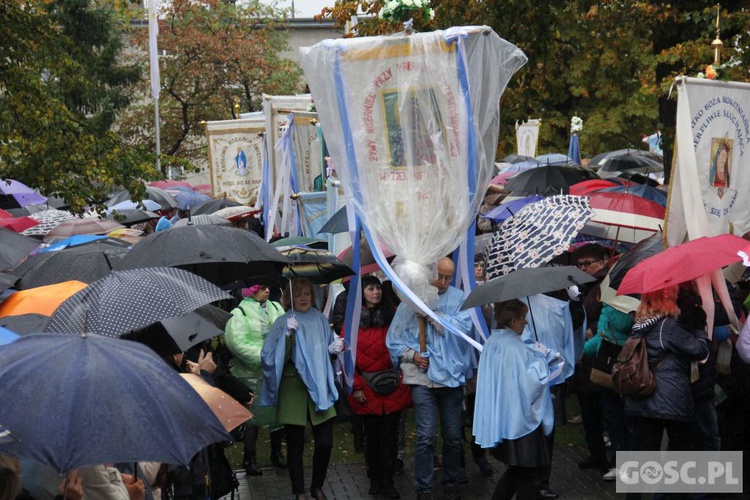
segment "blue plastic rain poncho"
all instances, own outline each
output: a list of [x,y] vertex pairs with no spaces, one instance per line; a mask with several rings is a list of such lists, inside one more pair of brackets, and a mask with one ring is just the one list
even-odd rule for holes
[[332,407],[338,398],[338,394],[334,381],[334,373],[328,350],[329,345],[335,338],[326,317],[314,308],[305,312],[289,311],[275,321],[265,340],[261,353],[264,381],[260,402],[261,406],[276,406],[285,358],[287,335],[287,321],[292,315],[296,318],[298,325],[295,335],[295,346],[292,352],[292,360],[309,393],[317,411],[323,411]]
[[[549,348],[561,354],[565,361],[561,378],[557,382],[562,383],[569,377],[573,375],[576,355],[573,326],[569,303],[544,295],[540,294],[520,299],[530,307],[526,317],[528,324],[522,336],[524,340],[537,341]],[[533,328],[536,327],[536,336]]]
[[524,340],[511,329],[493,330],[485,345],[479,361],[477,386],[473,425],[473,433],[478,444],[484,448],[492,448],[504,440],[517,439],[529,434],[542,425],[545,436],[553,431],[554,415],[549,384],[557,381],[563,366],[563,361],[558,353],[539,344]]
[[[428,322],[426,331],[427,335],[427,350],[429,357],[429,367],[426,375],[435,383],[448,387],[458,387],[465,384],[472,366],[471,347],[468,343],[450,332],[438,331],[432,323]],[[388,332],[386,341],[394,366],[399,366],[400,356],[409,348],[419,353],[419,330],[417,317],[413,310],[403,302],[397,310]],[[454,287],[449,287],[445,293],[439,295],[436,312],[458,329],[468,334],[472,327],[472,321],[468,310],[459,310],[465,299],[465,293]]]

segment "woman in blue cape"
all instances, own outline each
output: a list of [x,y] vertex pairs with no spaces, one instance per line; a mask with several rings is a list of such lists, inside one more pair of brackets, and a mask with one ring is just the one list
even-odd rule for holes
[[523,341],[521,336],[527,324],[526,317],[528,309],[521,301],[515,299],[495,304],[495,318],[499,329],[493,331],[485,345],[479,361],[473,431],[477,443],[484,448],[493,448],[492,455],[508,465],[508,469],[498,482],[492,500],[510,499],[515,495],[518,500],[537,499],[539,484],[545,477],[545,465],[551,464],[551,444],[548,438],[553,429],[554,417],[549,385],[562,374],[564,361],[560,354],[552,351],[537,342]]
[[312,497],[319,500],[327,498],[322,490],[331,453],[332,445],[333,419],[336,415],[334,403],[338,398],[332,362],[344,348],[343,340],[334,336],[326,317],[313,307],[314,301],[313,284],[305,278],[295,278],[286,288],[281,300],[282,306],[290,309],[275,321],[265,340],[261,353],[264,382],[261,395],[261,406],[276,406],[276,418],[278,423],[284,423],[287,439],[288,465],[293,494],[298,498],[305,498],[303,458],[305,425],[310,422],[315,443],[311,488]]

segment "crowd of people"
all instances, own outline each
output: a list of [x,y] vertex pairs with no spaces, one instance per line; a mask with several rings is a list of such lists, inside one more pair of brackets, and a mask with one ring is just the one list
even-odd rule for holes
[[[263,475],[256,452],[260,436],[269,436],[271,465],[287,470],[295,499],[324,499],[338,408],[346,404],[370,480],[369,495],[400,499],[393,477],[404,469],[406,419],[413,416],[415,426],[413,484],[418,500],[433,499],[435,463],[440,462],[442,498],[459,499],[459,484],[466,479],[464,443],[470,444],[471,457],[485,477],[493,474],[489,456],[507,465],[492,498],[521,500],[559,497],[550,481],[556,427],[574,421],[566,415],[565,401],[572,392],[577,399],[588,456],[578,467],[600,469],[604,481],[616,479],[615,452],[660,449],[665,432],[670,450],[748,450],[750,435],[743,422],[749,406],[750,370],[735,352],[720,365],[717,354],[720,343],[738,338],[728,327],[729,318],[717,301],[712,338],[707,332],[707,320],[699,295],[690,282],[643,294],[632,311],[603,297],[606,276],[617,256],[599,244],[589,243],[570,251],[567,261],[593,277],[593,284],[486,305],[481,313],[491,335],[484,339],[468,311],[461,309],[468,293],[452,285],[456,266],[447,256],[435,263],[432,285],[437,289],[436,321],[400,301],[389,282],[370,274],[360,278],[361,294],[345,291],[339,295],[329,317],[322,313],[322,288],[303,277],[286,281],[282,291],[277,278],[261,276],[246,281],[235,302],[224,307],[232,312],[223,335],[183,352],[166,332],[150,327],[133,333],[131,339],[148,345],[177,371],[199,374],[251,409],[255,417],[232,434],[242,444],[244,472],[250,477]],[[0,463],[0,500],[22,498],[200,499],[215,498],[215,462],[229,443],[217,443],[199,452],[187,467],[151,463],[105,464],[81,469],[64,479],[30,462],[3,457]],[[621,346],[631,338],[644,338],[657,389],[645,398],[623,396],[591,378],[598,352],[610,345]],[[350,347],[344,340],[347,303],[361,295],[353,380],[342,378],[341,354]],[[308,424],[314,444],[311,484],[305,484],[304,457]],[[732,286],[737,317],[745,318],[747,288]],[[445,328],[445,324],[485,344],[481,355],[468,343]],[[475,261],[476,282],[485,281],[483,255]]]

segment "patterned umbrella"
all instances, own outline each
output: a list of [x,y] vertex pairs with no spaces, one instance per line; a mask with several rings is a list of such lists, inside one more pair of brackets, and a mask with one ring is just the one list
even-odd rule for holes
[[488,250],[487,267],[487,278],[492,279],[522,268],[539,267],[566,251],[576,235],[594,215],[585,197],[559,195],[550,197],[523,207],[518,213],[506,220],[495,235]]
[[131,330],[140,328],[160,320],[182,316],[206,304],[232,297],[227,293],[197,275],[180,269],[156,267],[113,272],[65,300],[51,315],[46,331],[62,333],[83,333],[90,332],[113,336],[118,336]]
[[64,210],[51,209],[33,213],[28,216],[40,222],[38,225],[23,231],[22,234],[29,236],[44,236],[48,233],[55,227],[64,221],[77,218],[70,212]]
[[48,232],[44,238],[44,242],[48,242],[69,237],[75,235],[103,235],[115,229],[124,227],[123,225],[111,220],[91,217],[79,218],[64,221]]
[[212,214],[200,214],[198,215],[192,215],[187,218],[181,219],[174,223],[174,227],[179,227],[189,225],[211,225],[230,226],[231,222],[223,217]]
[[240,205],[242,206],[227,207],[220,209],[213,213],[213,215],[216,215],[232,221],[240,220],[249,218],[260,212],[260,210],[254,208]]

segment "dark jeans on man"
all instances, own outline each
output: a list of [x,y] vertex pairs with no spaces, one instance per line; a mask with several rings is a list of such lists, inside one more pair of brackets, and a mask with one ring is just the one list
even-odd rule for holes
[[[312,428],[314,447],[311,488],[322,488],[325,478],[330,459],[333,442],[333,425],[334,419],[330,419]],[[304,474],[303,459],[305,426],[289,425],[288,423],[285,427],[287,442],[288,465],[293,495],[300,495],[306,494],[304,486]]]
[[601,397],[602,393],[579,393],[577,394],[581,412],[584,436],[589,454],[591,459],[596,462],[602,462],[606,461],[606,449],[603,437],[603,418]]

